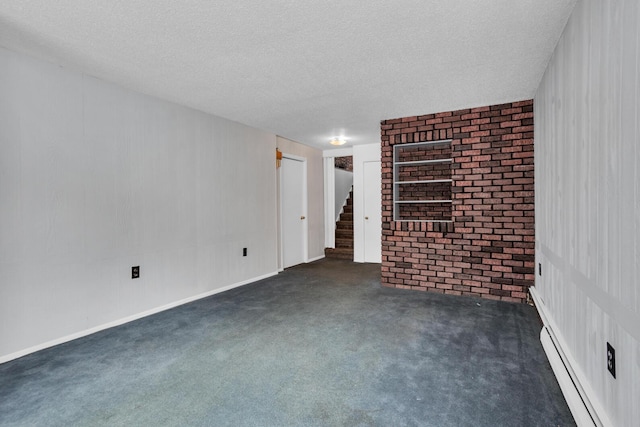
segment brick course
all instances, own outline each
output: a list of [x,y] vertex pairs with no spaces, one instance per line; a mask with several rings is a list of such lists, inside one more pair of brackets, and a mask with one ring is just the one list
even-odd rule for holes
[[[484,298],[515,302],[525,302],[528,288],[534,282],[534,179],[533,100],[426,115],[387,120],[381,123],[382,163],[382,283],[386,286],[461,295],[471,295]],[[442,154],[452,157],[451,170],[452,185],[438,189],[435,199],[450,193],[452,223],[409,221],[393,221],[393,145],[451,139],[451,153]],[[404,168],[400,180],[437,179],[440,169],[433,167]],[[404,198],[429,198],[419,186],[406,185]],[[414,211],[403,212],[404,216],[417,219],[425,215],[414,205],[408,204]]]
[[352,156],[346,156],[342,157],[336,157],[334,158],[334,162],[335,168],[337,168],[352,172],[353,172],[353,160]]

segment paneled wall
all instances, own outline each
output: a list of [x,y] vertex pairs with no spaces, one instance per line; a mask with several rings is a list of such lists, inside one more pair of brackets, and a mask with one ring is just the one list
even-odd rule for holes
[[[640,418],[640,64],[640,5],[637,0],[606,1],[584,0],[577,3],[535,96],[536,232],[536,261],[541,264],[542,274],[537,276],[535,287],[559,337],[567,346],[563,349],[575,363],[574,370],[614,426],[638,425]],[[615,379],[607,372],[606,342],[615,347],[617,375]]]
[[[534,278],[534,223],[533,102],[529,100],[519,102],[382,121],[382,283],[387,286],[460,295],[469,295],[514,302],[524,302]],[[451,156],[452,162],[444,164],[414,164],[416,160],[425,159],[416,151],[428,146],[431,160]],[[396,181],[406,181],[398,185],[394,183],[393,147],[399,148],[398,161],[410,162],[396,169]],[[448,205],[428,203],[414,203],[414,200],[434,200],[453,199]],[[442,140],[451,141],[443,144],[409,146],[404,144]],[[450,178],[453,182],[403,185],[423,180],[441,180]],[[394,221],[394,185],[397,198],[404,202],[395,206],[399,213]],[[420,221],[435,218],[451,222]]]
[[[0,48],[0,361],[183,301],[277,272],[275,135],[127,90],[67,69]],[[131,266],[140,265],[142,277],[131,280]],[[242,247],[248,247],[248,257],[242,257]]]

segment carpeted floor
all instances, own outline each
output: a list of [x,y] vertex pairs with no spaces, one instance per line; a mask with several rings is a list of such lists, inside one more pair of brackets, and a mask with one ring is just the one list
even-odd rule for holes
[[538,340],[541,327],[534,308],[530,306],[383,288],[380,284],[379,265],[327,259],[293,268],[273,277],[0,365],[0,425],[37,426],[379,426],[566,426],[575,425]]

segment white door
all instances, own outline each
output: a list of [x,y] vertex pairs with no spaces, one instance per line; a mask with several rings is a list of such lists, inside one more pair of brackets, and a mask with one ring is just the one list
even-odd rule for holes
[[283,269],[305,262],[307,257],[306,240],[307,223],[306,216],[306,166],[304,160],[299,160],[283,157],[281,164],[281,220]]
[[381,220],[381,161],[363,162],[364,188],[364,262],[381,263],[381,237],[382,233]]

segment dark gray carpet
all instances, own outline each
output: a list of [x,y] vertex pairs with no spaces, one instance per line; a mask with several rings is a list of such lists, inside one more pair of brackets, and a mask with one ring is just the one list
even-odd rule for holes
[[538,340],[541,327],[534,309],[530,306],[383,288],[380,284],[379,265],[324,260],[286,270],[280,275],[0,365],[0,425],[57,426],[81,425],[137,426],[142,425],[257,426],[565,426],[575,425]]

